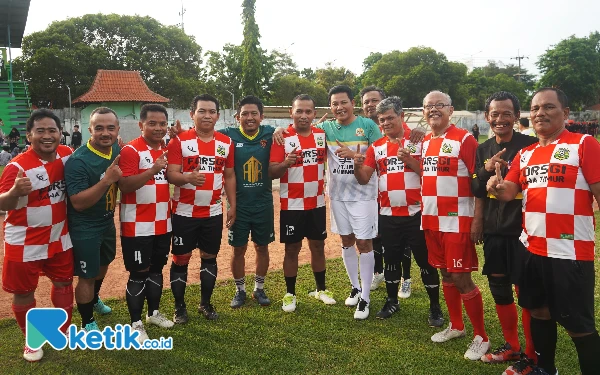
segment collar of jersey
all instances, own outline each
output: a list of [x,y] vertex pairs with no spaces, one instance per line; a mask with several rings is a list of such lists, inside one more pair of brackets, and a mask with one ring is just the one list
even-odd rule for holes
[[241,134],[246,138],[249,140],[253,140],[259,135],[261,128],[260,130],[260,125],[256,133],[252,136],[246,134],[243,129],[241,125],[240,125],[239,129]]
[[111,145],[111,150],[109,154],[107,155],[97,150],[91,145],[90,140],[88,140],[87,145],[88,149],[95,154],[99,156],[108,160],[110,160],[112,157],[112,147]]

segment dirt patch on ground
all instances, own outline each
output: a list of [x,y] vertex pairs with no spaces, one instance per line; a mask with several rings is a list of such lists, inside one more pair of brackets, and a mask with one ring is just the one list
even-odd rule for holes
[[[121,250],[117,210],[115,214],[115,222],[117,229],[117,253],[116,258],[111,264],[100,294],[102,298],[116,297],[124,298],[128,274],[124,267]],[[275,223],[276,241],[270,245],[270,270],[282,269],[285,246],[279,243],[279,213],[280,209],[279,194],[276,190],[273,194],[274,202]],[[227,243],[227,232],[224,228],[221,249],[218,256],[219,271],[218,280],[231,278],[230,263],[232,255],[232,249]],[[37,307],[51,307],[50,293],[51,283],[46,277],[41,277],[36,293]],[[340,236],[330,234],[326,240],[325,253],[327,258],[340,257]],[[12,295],[2,290],[0,294],[0,319],[12,317]],[[195,251],[189,266],[188,284],[198,284],[200,263],[197,251]],[[254,274],[255,264],[255,254],[251,246],[246,255],[246,274]],[[310,254],[305,240],[299,258],[300,265],[310,263]],[[3,231],[0,231],[0,273],[1,275],[4,255],[3,246]],[[164,270],[164,285],[169,285],[169,270],[171,259]],[[327,227],[329,230],[329,212],[327,218]]]

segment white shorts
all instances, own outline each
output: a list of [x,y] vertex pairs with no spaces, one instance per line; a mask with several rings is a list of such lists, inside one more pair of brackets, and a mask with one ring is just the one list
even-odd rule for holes
[[331,231],[336,234],[345,235],[354,234],[357,239],[371,239],[376,237],[378,232],[378,209],[377,200],[357,201],[342,201],[330,200],[331,224]]

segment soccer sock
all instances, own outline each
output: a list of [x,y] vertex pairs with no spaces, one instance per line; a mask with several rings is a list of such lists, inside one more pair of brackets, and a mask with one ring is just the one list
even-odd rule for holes
[[393,264],[386,263],[384,272],[386,289],[388,298],[395,300],[397,300],[398,293],[400,280],[400,263],[399,261]]
[[87,303],[77,303],[77,307],[81,317],[81,325],[84,329],[87,324],[94,322],[93,309],[95,304],[93,300]]
[[12,304],[12,309],[19,327],[22,331],[24,336],[25,335],[26,329],[26,315],[29,310],[36,307],[36,300],[34,299],[32,303],[28,305],[18,305]]
[[104,280],[104,278],[97,280],[95,280],[94,287],[94,295],[93,302],[94,304],[98,303],[100,289]]
[[532,336],[534,343],[535,350],[537,354],[537,365],[543,369],[549,374],[556,374],[555,359],[557,339],[557,323],[553,320],[542,320],[531,317],[530,322]]
[[511,304],[496,304],[496,310],[502,329],[503,334],[505,339],[511,346],[512,350],[516,351],[520,351],[520,346],[518,332],[518,316],[516,306],[514,302]]
[[430,308],[436,307],[440,307],[439,295],[440,285],[439,275],[437,270],[431,267],[427,269],[420,268],[421,278],[424,285],[429,298]]
[[458,330],[464,330],[464,325],[462,313],[462,302],[460,293],[456,287],[453,283],[449,283],[443,282],[443,292],[444,296],[448,310],[450,322],[452,324],[452,328]]
[[525,338],[525,354],[531,359],[537,362],[537,354],[536,354],[531,332],[531,314],[529,310],[523,308],[522,311],[521,316],[523,331]]
[[146,296],[145,290],[146,284],[146,280],[148,277],[148,272],[130,272],[129,278],[126,287],[126,300],[132,324],[133,323],[141,320],[141,316]]
[[160,301],[162,296],[163,282],[163,273],[149,273],[149,274],[145,282],[146,290],[146,298],[148,306],[148,314],[149,316],[153,315],[155,311],[159,310]]
[[372,239],[373,245],[373,249],[375,262],[374,269],[374,273],[379,274],[383,273],[384,271],[383,254],[383,250],[382,246],[381,237],[377,237]]
[[201,305],[205,305],[210,304],[210,302],[215,285],[218,271],[217,262],[216,258],[202,258],[201,261],[200,273],[201,293]]
[[411,259],[412,261],[411,253],[411,249],[408,247],[404,249],[404,253],[401,257],[402,273],[402,277],[406,280],[411,278]]
[[474,332],[474,336],[478,335],[482,337],[484,342],[489,340],[485,331],[484,321],[483,304],[482,297],[479,289],[476,286],[475,289],[470,292],[465,294],[460,294],[468,316],[472,324]]
[[264,289],[264,285],[266,276],[263,276],[255,275],[255,285],[254,290],[263,289]]
[[297,276],[285,276],[286,289],[287,293],[293,294],[294,295],[296,294],[296,290],[295,289]]
[[175,304],[176,308],[183,306],[185,306],[185,293],[186,289],[187,279],[188,264],[184,265],[178,265],[173,262],[171,265],[170,274],[170,284],[173,295],[175,300]]
[[[358,277],[358,267],[359,259],[356,250],[355,246],[347,247],[342,246],[342,256],[343,260],[348,276],[353,288],[360,289],[360,285]],[[369,287],[370,290],[370,284]]]
[[51,294],[51,300],[54,307],[60,308],[64,309],[67,313],[67,320],[63,326],[61,326],[61,331],[65,334],[71,322],[74,298],[73,291],[73,287],[71,283],[70,285],[61,287],[57,287],[54,285],[52,285]]
[[246,291],[245,286],[245,279],[243,276],[242,278],[236,279],[234,279],[236,287],[237,290],[245,292]]
[[600,368],[600,336],[596,330],[592,334],[580,337],[572,337],[572,340],[575,345],[578,355],[579,362],[582,375],[595,374]]
[[326,281],[325,283],[326,277],[326,270],[322,270],[324,271],[317,272],[313,272],[316,284],[317,291],[321,291],[326,290]]
[[366,253],[361,253],[359,258],[360,270],[360,276],[362,284],[361,298],[368,303],[370,302],[370,287],[372,283],[373,277],[374,263],[375,263],[373,251]]

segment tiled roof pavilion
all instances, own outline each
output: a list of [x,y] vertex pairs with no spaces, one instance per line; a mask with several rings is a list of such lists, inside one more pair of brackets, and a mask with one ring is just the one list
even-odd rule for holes
[[98,70],[97,74],[93,83],[88,92],[73,100],[71,104],[86,103],[119,102],[141,102],[164,103],[169,102],[170,100],[150,90],[142,78],[138,71],[104,70]]

